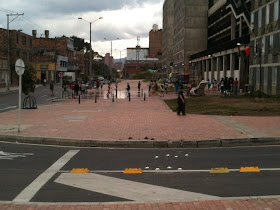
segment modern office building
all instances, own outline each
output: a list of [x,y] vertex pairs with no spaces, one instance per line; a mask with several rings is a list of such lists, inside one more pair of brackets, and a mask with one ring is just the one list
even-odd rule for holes
[[280,94],[280,31],[279,8],[279,0],[268,0],[266,1],[252,1],[251,16],[251,26],[252,30],[250,39],[251,43],[250,65],[249,82],[250,89],[254,91],[256,90],[260,90],[265,93],[270,94]]
[[208,0],[175,0],[174,3],[174,36],[173,43],[174,41],[173,52],[173,63],[176,68],[173,68],[175,72],[189,72],[189,65],[185,65],[190,62],[190,56],[193,54],[201,51],[207,49],[207,20],[208,4]]
[[239,84],[241,89],[246,89],[249,81],[249,58],[244,51],[249,46],[250,40],[250,15],[251,1],[221,0],[209,3],[208,20],[207,49],[192,55],[190,61],[191,79],[195,80],[195,83],[199,83],[201,79],[213,81],[214,78],[219,81],[223,78],[229,77],[236,78],[240,81]]
[[161,56],[162,67],[165,73],[169,74],[171,72],[171,68],[173,61],[173,49],[174,29],[174,1],[176,0],[165,0],[163,6],[163,26],[162,45],[162,58]]

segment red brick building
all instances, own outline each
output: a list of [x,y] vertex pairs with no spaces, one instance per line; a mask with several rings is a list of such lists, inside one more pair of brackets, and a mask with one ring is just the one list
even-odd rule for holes
[[114,60],[112,56],[111,57],[110,53],[106,53],[104,59],[104,64],[108,66],[110,70],[111,69],[114,68]]
[[[16,85],[18,83],[17,76],[15,72],[15,68],[14,66],[17,59],[22,59],[27,67],[32,66],[34,53],[33,52],[33,45],[32,36],[26,34],[20,31],[14,30],[10,30],[9,35],[10,39],[10,58],[11,74],[10,76],[12,85]],[[2,28],[0,28],[0,56],[5,57],[7,58],[8,56],[7,34],[7,30]]]
[[159,30],[157,25],[154,25],[152,30],[149,33],[149,54],[148,58],[160,58],[162,54],[162,36],[163,32],[162,29]]
[[77,59],[74,55],[74,44],[73,40],[67,37],[61,37],[49,38],[49,32],[47,29],[45,32],[45,37],[37,37],[37,30],[32,30],[33,37],[34,49],[35,55],[34,66],[37,72],[37,79],[40,80],[46,79],[49,81],[54,80],[58,81],[58,72],[72,72],[75,77],[79,76],[78,70],[78,66]]

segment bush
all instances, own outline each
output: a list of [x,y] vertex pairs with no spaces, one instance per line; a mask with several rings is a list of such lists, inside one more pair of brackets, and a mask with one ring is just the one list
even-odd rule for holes
[[22,77],[22,92],[26,95],[27,95],[31,92],[34,93],[35,89],[36,72],[33,68],[34,67],[27,67],[26,66],[25,71]]
[[267,98],[272,97],[262,92],[258,91],[254,91],[254,92],[247,93],[243,95],[243,97],[248,98],[256,98],[260,97],[263,98]]

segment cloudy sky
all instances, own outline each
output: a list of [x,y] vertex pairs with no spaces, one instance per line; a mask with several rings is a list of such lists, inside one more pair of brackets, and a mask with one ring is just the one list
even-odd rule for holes
[[[122,57],[126,56],[125,48],[129,47],[135,47],[137,43],[137,36],[141,37],[140,43],[141,47],[148,47],[148,34],[154,24],[158,24],[162,29],[162,8],[164,0],[74,0],[0,0],[0,28],[7,28],[7,23],[6,14],[13,12],[23,12],[25,16],[20,16],[10,24],[10,29],[21,29],[26,33],[31,35],[33,30],[37,30],[38,37],[43,34],[45,29],[50,31],[50,37],[60,36],[64,35],[69,36],[75,35],[89,41],[89,23],[77,19],[80,17],[91,22],[97,19],[92,25],[92,43],[93,49],[103,55],[107,52],[111,52],[111,42],[103,39],[112,40],[119,38],[119,40],[113,41],[113,55],[117,60],[120,56],[120,51],[122,51]],[[100,20],[97,20],[100,17],[104,18]]]

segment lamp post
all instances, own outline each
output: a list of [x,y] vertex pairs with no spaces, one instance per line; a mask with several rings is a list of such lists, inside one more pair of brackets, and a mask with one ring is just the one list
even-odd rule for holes
[[[111,57],[113,57],[112,52],[112,41],[117,40],[119,40],[119,38],[118,38],[111,40],[107,40],[107,38],[105,38],[103,39],[111,42]],[[110,76],[112,76],[112,64],[110,60]]]
[[[262,67],[262,52],[261,41],[261,37],[258,42],[258,45],[260,46],[254,46],[253,48],[259,51],[258,55],[259,54],[260,65],[260,69],[259,78],[260,76],[259,81],[260,85],[259,90],[260,91],[259,96],[261,99],[262,85],[262,81],[261,77],[262,77],[261,71]],[[241,43],[237,43],[237,46],[242,46],[242,45]],[[245,46],[246,48],[246,45]]]
[[89,64],[90,62],[89,67],[89,75],[91,74],[91,70],[92,72],[92,76],[94,76],[94,70],[93,72],[92,69],[92,52],[91,37],[91,27],[92,23],[96,22],[98,20],[103,19],[103,17],[99,17],[99,18],[95,20],[90,22],[91,21],[86,20],[81,17],[77,18],[80,20],[83,20],[89,23],[90,25],[90,57],[89,61],[90,59]]
[[[10,23],[20,16],[24,15],[24,13],[11,13],[6,15],[7,17],[7,61],[8,69],[6,79],[7,77],[6,91],[9,91],[10,89],[11,80],[11,76],[10,59],[10,40],[9,25]],[[11,16],[16,16],[15,18],[10,21],[9,22],[9,17]]]

